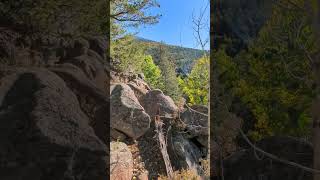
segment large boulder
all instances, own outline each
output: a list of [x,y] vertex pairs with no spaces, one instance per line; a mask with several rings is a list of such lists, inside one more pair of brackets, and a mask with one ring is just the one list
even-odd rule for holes
[[177,117],[178,113],[178,108],[175,104],[171,97],[164,95],[162,91],[157,89],[155,90],[151,90],[146,93],[146,95],[141,98],[141,103],[145,110],[152,118],[156,116],[155,115],[165,116],[166,117],[173,118]]
[[[73,64],[77,66],[81,69],[82,69],[86,76],[95,83],[98,88],[99,88],[107,94],[108,93],[108,84],[109,78],[107,73],[105,70],[104,65],[101,58],[99,60],[99,56],[95,56],[95,52],[92,52],[92,55],[87,55],[87,54],[75,57],[69,60],[66,60],[65,62]],[[91,52],[90,49],[89,52]]]
[[[224,161],[224,176],[225,180],[252,179],[256,180],[261,179],[272,179],[291,180],[295,179],[312,180],[312,174],[291,165],[277,161],[278,160],[271,159],[264,155],[259,152],[255,152],[252,148],[242,151],[238,151],[226,159]],[[255,145],[262,149],[266,152],[273,154],[279,158],[294,162],[311,168],[313,160],[313,150],[311,144],[294,138],[286,137],[271,137],[262,140]]]
[[65,63],[66,64],[61,64],[50,67],[49,69],[54,72],[61,77],[69,88],[77,97],[80,104],[81,109],[89,118],[89,124],[94,128],[95,132],[100,139],[107,143],[108,139],[109,129],[107,124],[110,120],[109,119],[110,112],[109,107],[110,107],[108,98],[103,91],[98,88],[95,83],[88,79],[81,69],[76,66],[71,64]]
[[140,103],[142,99],[146,94],[150,89],[151,91],[151,89],[146,82],[139,78],[131,80],[127,83],[134,92],[136,96],[139,101]]
[[123,133],[115,129],[112,129],[111,127],[110,131],[110,135],[111,141],[122,141],[122,142],[126,140],[127,138],[127,136]]
[[149,91],[147,90],[151,90],[151,88],[149,86],[143,79],[139,78],[135,78],[131,80],[131,82],[140,88]]
[[134,91],[135,95],[139,101],[140,102],[141,102],[141,98],[145,96],[148,91],[147,89],[142,88],[131,82],[130,81],[127,85]]
[[133,158],[131,153],[127,145],[121,142],[111,142],[110,145],[110,179],[113,180],[130,180],[132,179],[133,171]]
[[94,130],[89,124],[89,119],[81,109],[76,96],[59,76],[45,69],[21,69],[11,68],[6,70],[0,69],[0,125],[1,129],[0,134],[0,158],[1,162],[0,169],[0,179],[16,180],[25,179],[46,179],[50,180],[63,179],[107,179],[108,174],[107,170],[107,146],[96,134]]
[[98,36],[94,36],[96,37],[92,37],[88,38],[89,46],[89,48],[96,52],[97,53],[104,59],[106,59],[106,51],[108,47],[108,41],[106,37]]
[[134,139],[136,139],[143,135],[150,127],[150,116],[146,113],[144,109],[140,104],[133,91],[128,85],[124,84],[118,84],[111,88],[112,90],[110,100],[111,98],[111,127],[121,132]]
[[65,52],[65,56],[64,58],[68,59],[79,56],[87,54],[88,48],[89,50],[89,45],[88,41],[82,38],[78,38],[80,39],[76,39],[69,44],[64,48]]
[[170,138],[169,139],[170,143],[168,143],[169,146],[168,151],[170,158],[171,162],[176,169],[189,169],[194,170],[199,173],[197,174],[202,174],[203,172],[200,166],[200,161],[202,157],[202,155],[199,148],[191,141],[180,134],[175,134]]

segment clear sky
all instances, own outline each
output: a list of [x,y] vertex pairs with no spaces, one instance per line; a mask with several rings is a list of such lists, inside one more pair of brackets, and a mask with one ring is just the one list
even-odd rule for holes
[[[201,46],[197,42],[196,38],[194,37],[194,33],[192,19],[193,14],[197,17],[202,9],[203,11],[207,5],[203,21],[206,27],[202,30],[201,35],[203,39],[209,38],[209,15],[210,11],[209,0],[159,0],[157,1],[160,5],[160,8],[155,8],[150,10],[150,13],[159,13],[163,16],[160,19],[158,24],[152,25],[143,26],[136,29],[131,29],[130,32],[138,32],[137,36],[148,39],[156,41],[162,41],[168,44],[181,46],[185,47],[201,49]],[[207,42],[206,49],[208,50],[210,45]]]

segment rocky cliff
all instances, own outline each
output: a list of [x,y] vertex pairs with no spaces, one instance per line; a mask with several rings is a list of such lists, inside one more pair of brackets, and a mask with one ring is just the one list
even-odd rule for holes
[[[170,97],[165,95],[161,90],[155,89],[150,89],[147,83],[143,80],[143,76],[121,73],[111,72],[111,86],[110,90],[111,110],[111,149],[115,149],[111,157],[112,171],[111,176],[115,179],[127,179],[129,176],[138,179],[154,179],[161,175],[167,175],[165,163],[164,159],[161,153],[161,147],[158,137],[160,133],[156,131],[155,124],[155,117],[159,116],[163,124],[163,130],[167,145],[165,148],[169,155],[170,162],[175,170],[188,169],[193,169],[200,176],[205,177],[204,171],[201,165],[201,160],[206,158],[208,154],[208,119],[207,115],[208,111],[207,107],[199,106],[178,108]],[[123,151],[127,151],[126,155],[126,159],[117,158]],[[116,149],[119,145],[124,150]],[[131,170],[128,175],[128,168]]]
[[110,130],[107,125],[110,120],[108,89],[107,83],[109,76],[104,64],[105,58],[104,50],[107,42],[101,37],[85,37],[72,40],[67,43],[63,39],[45,38],[35,38],[27,37],[7,28],[1,28],[0,33],[0,121],[1,125],[0,140],[0,179],[16,180],[21,179],[88,179],[108,179],[109,173],[108,134]]
[[140,179],[156,178],[159,174],[166,175],[166,168],[157,137],[159,133],[155,131],[155,117],[159,116],[163,125],[163,131],[167,145],[166,149],[174,170],[185,169],[192,169],[200,176],[204,176],[204,171],[200,162],[208,156],[208,123],[206,107],[188,107],[178,108],[170,97],[165,95],[161,90],[151,89],[143,79],[143,75],[127,74],[112,71],[107,62],[105,51],[107,43],[105,38],[92,36],[67,39],[40,36],[36,37],[25,36],[9,28],[2,27],[0,33],[0,121],[1,125],[0,138],[0,179],[16,180],[21,179],[109,179]]

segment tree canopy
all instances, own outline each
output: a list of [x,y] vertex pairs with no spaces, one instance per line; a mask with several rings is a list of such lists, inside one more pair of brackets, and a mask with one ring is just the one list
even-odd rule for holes
[[35,33],[48,34],[56,36],[62,36],[66,34],[71,35],[86,34],[103,34],[108,31],[107,16],[108,18],[107,5],[108,1],[100,0],[94,0],[90,1],[82,0],[48,0],[44,1],[40,0],[31,0],[17,1],[5,0],[0,2],[0,6],[1,24],[7,25],[20,28],[19,30],[27,31],[29,33]]
[[193,67],[189,76],[184,79],[183,79],[179,77],[179,84],[182,91],[185,94],[187,98],[187,102],[191,104],[195,104],[208,105],[209,95],[209,67],[210,69],[209,60],[210,58],[206,56],[201,57],[203,58],[198,59]]
[[[248,108],[253,115],[254,126],[248,132],[255,139],[259,139],[266,136],[275,135],[308,136],[310,135],[309,127],[311,122],[310,107],[315,94],[313,86],[313,81],[309,54],[315,52],[314,36],[310,23],[305,12],[295,6],[283,6],[281,5],[274,6],[272,16],[266,23],[260,31],[257,38],[249,45],[248,49],[242,51],[234,57],[230,57],[224,53],[222,49],[216,53],[220,79],[224,85],[225,90],[230,91],[233,96],[239,98],[243,107]],[[251,123],[252,121],[244,118],[244,122]]]

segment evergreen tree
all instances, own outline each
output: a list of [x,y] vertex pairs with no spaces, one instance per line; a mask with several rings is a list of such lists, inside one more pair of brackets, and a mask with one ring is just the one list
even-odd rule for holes
[[165,48],[161,43],[159,46],[159,53],[160,57],[159,66],[161,70],[163,86],[163,90],[165,94],[169,95],[171,97],[175,100],[178,100],[180,96],[180,90],[178,84],[178,79],[176,73],[176,69],[175,64],[168,58],[170,58]]
[[110,50],[111,56],[114,61],[118,61],[120,62],[113,67],[123,72],[131,72],[138,73],[142,72],[142,67],[144,62],[145,54],[145,50],[144,46],[140,43],[137,42],[132,35],[126,35],[120,38],[116,39],[115,39],[111,42],[111,46]]
[[140,25],[152,24],[157,23],[160,16],[156,14],[154,15],[147,14],[146,11],[150,8],[159,6],[157,2],[153,0],[135,0],[131,1],[125,0],[110,0],[111,10],[110,20],[111,24],[111,59],[118,63],[115,68],[121,71],[138,73],[142,72],[142,66],[144,62],[145,50],[144,46],[140,43],[136,42],[134,36],[126,31],[127,26],[132,26],[136,27]]

